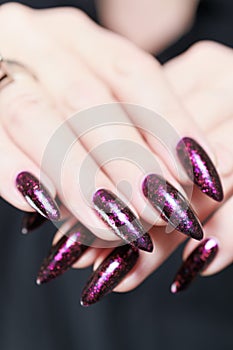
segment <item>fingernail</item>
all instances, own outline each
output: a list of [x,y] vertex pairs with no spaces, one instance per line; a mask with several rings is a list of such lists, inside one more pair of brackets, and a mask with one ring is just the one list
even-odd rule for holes
[[46,220],[46,218],[38,213],[36,212],[26,212],[22,218],[21,231],[24,234],[26,234],[36,229],[42,225]]
[[122,200],[118,198],[115,194],[107,190],[103,189],[98,189],[100,190],[96,191],[93,197],[94,208],[102,219],[106,223],[111,227],[115,234],[127,243],[129,243],[138,248],[145,251],[149,252],[153,252],[153,244],[148,233],[145,233],[142,225],[133,213]]
[[61,275],[71,267],[82,255],[93,242],[95,237],[87,228],[80,223],[78,223],[69,230],[51,249],[47,257],[43,262],[38,274],[37,280],[37,284],[43,284],[48,282],[51,280],[56,278]]
[[81,306],[89,306],[97,302],[112,291],[135,265],[138,259],[139,255],[138,249],[130,245],[125,245],[116,248],[112,251],[96,270],[92,274],[83,290],[81,298]]
[[223,191],[220,179],[216,169],[213,163],[207,154],[204,150],[196,141],[191,138],[186,137],[181,139],[177,146],[177,152],[179,159],[187,174],[190,178],[201,190],[205,194],[217,201],[223,201]]
[[206,269],[215,257],[218,251],[218,245],[216,241],[212,238],[206,239],[198,245],[198,246],[188,257],[184,262],[176,275],[175,279],[171,286],[171,293],[175,294],[187,288],[194,279],[199,274]]
[[55,221],[60,220],[60,213],[57,205],[43,185],[39,181],[36,177],[28,172],[21,172],[16,179],[16,186],[31,207],[37,211],[40,214],[50,220]]
[[144,179],[142,187],[143,193],[149,201],[153,207],[159,211],[161,217],[177,230],[197,240],[201,240],[203,236],[203,233],[201,225],[198,219],[191,208],[189,204],[182,194],[174,187],[161,176],[156,174],[150,174]]

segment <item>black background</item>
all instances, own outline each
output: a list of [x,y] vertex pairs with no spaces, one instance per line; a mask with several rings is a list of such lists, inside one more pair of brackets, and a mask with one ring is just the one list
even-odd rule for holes
[[[88,309],[82,308],[79,304],[80,293],[90,270],[72,270],[50,284],[39,287],[34,282],[37,271],[43,258],[49,249],[55,228],[48,223],[34,233],[25,237],[20,234],[20,225],[22,213],[8,205],[4,201],[0,201],[1,236],[0,255],[1,277],[0,300],[0,350],[78,350],[82,349],[107,350],[131,349],[186,350],[208,349],[215,350],[233,350],[233,344],[233,267],[230,267],[221,273],[213,277],[198,279],[188,291],[176,297],[170,294],[168,287],[181,260],[181,248],[162,267],[133,292],[122,295],[114,293],[98,304]],[[193,42],[203,39],[212,39],[233,47],[233,1],[210,0],[201,2],[193,29],[158,58],[163,62],[188,48]],[[46,7],[72,5],[85,9],[90,16],[96,17],[95,9],[92,2],[82,1],[49,1],[27,1],[23,3],[36,7]]]

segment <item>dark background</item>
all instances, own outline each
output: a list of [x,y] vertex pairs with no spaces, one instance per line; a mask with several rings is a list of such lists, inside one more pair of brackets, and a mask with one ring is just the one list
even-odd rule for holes
[[[48,223],[34,233],[25,237],[20,234],[20,226],[22,213],[0,200],[1,239],[0,254],[1,277],[0,298],[0,350],[78,350],[83,349],[92,350],[146,349],[171,350],[207,350],[233,350],[233,267],[230,267],[221,273],[213,277],[198,279],[191,289],[178,296],[171,295],[168,288],[181,259],[181,248],[162,267],[133,292],[125,294],[113,294],[98,304],[88,309],[79,306],[79,296],[90,270],[72,270],[50,284],[39,287],[34,282],[39,267],[50,246],[55,228]],[[158,58],[163,62],[188,48],[193,42],[203,39],[212,39],[233,47],[233,0],[210,0],[201,2],[193,29]],[[96,18],[95,8],[92,1],[24,1],[23,3],[36,7],[45,7],[73,5],[85,10],[92,18]]]

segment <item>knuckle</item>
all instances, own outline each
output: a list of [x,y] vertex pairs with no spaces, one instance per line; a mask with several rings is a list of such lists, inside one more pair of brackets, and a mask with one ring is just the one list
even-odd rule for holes
[[7,112],[4,116],[4,123],[10,126],[11,127],[22,127],[23,124],[26,123],[27,118],[32,118],[33,113],[31,112],[38,110],[38,109],[42,104],[42,97],[37,96],[29,92],[21,92],[13,97],[10,102],[9,100],[6,107]]
[[57,19],[60,20],[64,21],[67,23],[77,25],[83,24],[91,21],[87,14],[81,10],[77,8],[71,7],[65,7],[61,8],[58,8],[51,10],[55,14],[57,15]]
[[204,41],[200,41],[192,45],[189,49],[187,53],[192,56],[196,57],[197,59],[200,58],[206,57],[208,55],[213,54],[219,52],[220,49],[222,49],[223,45],[213,41],[207,40],[202,40]]
[[132,44],[127,42],[122,44],[119,48],[119,54],[116,55],[115,60],[115,71],[119,78],[130,75],[133,76],[137,76],[151,74],[151,72],[155,72],[161,69],[158,61],[150,54],[143,51]]
[[65,10],[64,14],[70,18],[72,18],[76,20],[78,19],[81,20],[87,20],[85,19],[89,18],[87,14],[81,10],[77,8],[70,7],[66,7],[68,8],[65,8]]
[[0,14],[2,18],[4,18],[8,19],[10,15],[11,20],[12,19],[14,18],[18,19],[21,19],[23,15],[24,17],[30,11],[29,7],[26,6],[15,2],[9,2],[11,3],[6,3],[0,6]]
[[[1,35],[1,40],[4,41],[4,38],[8,38],[8,42],[10,37],[13,40],[15,40],[16,33],[19,31],[21,32],[24,27],[28,28],[28,23],[30,18],[30,14],[33,10],[21,4],[15,3],[7,3],[0,6],[0,19],[1,27],[5,30]],[[4,34],[3,38],[2,39],[2,34]]]
[[94,78],[90,78],[71,81],[65,87],[60,95],[58,103],[62,103],[63,105],[67,107],[71,110],[76,111],[85,108],[90,107],[90,103],[92,105],[103,103],[107,100],[111,101],[110,100],[110,93],[106,86],[100,82],[98,82]]

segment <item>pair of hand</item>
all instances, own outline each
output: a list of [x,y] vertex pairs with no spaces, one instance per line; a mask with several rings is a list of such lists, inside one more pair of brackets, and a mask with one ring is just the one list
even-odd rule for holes
[[[232,262],[231,214],[233,180],[232,175],[233,166],[231,137],[232,127],[232,107],[231,89],[233,84],[232,65],[233,50],[217,44],[206,42],[196,44],[185,53],[162,66],[151,56],[125,39],[98,26],[79,10],[67,8],[37,11],[15,4],[0,6],[0,20],[4,29],[0,34],[2,55],[23,63],[33,71],[38,81],[24,73],[13,83],[1,90],[0,99],[1,174],[0,189],[1,196],[17,208],[27,211],[32,210],[15,187],[15,179],[20,172],[29,171],[39,178],[41,169],[47,178],[44,183],[53,195],[57,194],[66,208],[79,220],[101,239],[114,240],[115,236],[94,213],[91,203],[91,196],[96,188],[106,188],[114,192],[118,183],[119,196],[129,199],[134,211],[151,226],[150,234],[156,250],[151,254],[141,252],[137,264],[117,288],[118,291],[126,291],[134,288],[159,266],[184,239],[183,235],[176,232],[165,234],[164,222],[148,204],[142,194],[141,185],[144,172],[129,161],[116,159],[112,162],[105,162],[101,152],[96,152],[90,157],[91,150],[99,148],[104,142],[109,143],[124,139],[145,149],[155,161],[149,170],[154,173],[160,167],[167,180],[184,193],[182,186],[188,185],[187,178],[183,172],[178,177],[176,169],[178,162],[173,166],[161,144],[148,131],[155,129],[151,119],[145,123],[140,114],[130,114],[126,104],[113,106],[114,119],[109,116],[109,122],[86,131],[81,123],[70,123],[69,116],[81,110],[98,105],[120,102],[138,105],[162,115],[167,124],[172,126],[181,137],[190,136],[205,148],[217,167],[224,187],[225,200],[221,205],[204,196],[201,192],[195,189],[191,204],[203,222],[218,209],[205,226],[205,236],[215,236],[220,242],[220,252],[205,274],[211,274],[221,270]],[[50,162],[43,162],[46,148],[55,132],[62,125],[62,138],[57,145],[59,152],[77,140],[64,161],[61,178],[54,175],[57,161],[61,154],[54,152],[54,159]],[[88,250],[74,266],[79,268],[93,264],[97,266],[110,250],[92,247]],[[85,197],[77,181],[77,169],[82,168],[87,158],[89,173],[96,177],[85,191]],[[185,257],[198,243],[191,240],[184,251]],[[122,180],[132,185],[132,193],[124,186],[119,186]],[[169,149],[175,151],[176,137],[170,141]],[[119,123],[112,125],[112,120]],[[55,241],[60,236],[58,231]]]

